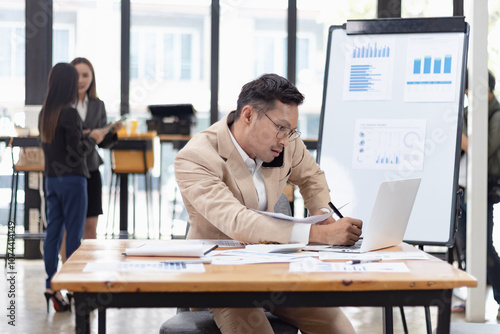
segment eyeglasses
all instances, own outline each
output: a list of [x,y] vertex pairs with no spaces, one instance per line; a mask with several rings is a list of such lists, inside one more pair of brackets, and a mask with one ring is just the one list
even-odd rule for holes
[[300,137],[301,133],[299,131],[295,130],[276,124],[267,114],[263,109],[257,107],[253,107],[256,109],[260,111],[277,127],[278,131],[276,135],[277,139],[283,139],[287,137],[289,141],[292,141]]

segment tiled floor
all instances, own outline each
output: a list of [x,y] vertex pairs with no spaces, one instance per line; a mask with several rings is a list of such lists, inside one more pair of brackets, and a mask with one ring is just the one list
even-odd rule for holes
[[[45,300],[43,295],[45,274],[42,260],[28,260],[16,259],[17,274],[16,295],[15,299],[16,307],[16,314],[15,327],[8,325],[8,319],[6,315],[7,302],[11,300],[7,296],[5,273],[0,284],[2,288],[0,302],[1,315],[0,320],[0,333],[16,333],[45,334],[74,333],[74,318],[72,313],[55,313],[51,306],[50,313],[46,312]],[[158,333],[162,323],[175,313],[175,309],[167,308],[159,308],[157,309],[111,309],[107,311],[107,332],[111,334],[134,333]],[[377,334],[382,333],[382,308],[343,308],[359,334]],[[420,307],[405,307],[405,313],[410,333],[425,333],[425,322],[424,309]],[[496,316],[497,306],[489,290],[488,294],[486,318],[488,323],[497,323]],[[399,309],[394,309],[394,327],[395,333],[403,333],[402,324]],[[452,321],[460,322],[465,320],[463,314],[452,314]],[[92,333],[97,333],[96,322],[96,312],[92,316]],[[432,328],[436,326],[436,309],[431,308],[432,322]]]

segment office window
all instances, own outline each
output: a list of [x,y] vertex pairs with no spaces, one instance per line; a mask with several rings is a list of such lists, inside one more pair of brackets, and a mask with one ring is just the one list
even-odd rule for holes
[[101,100],[105,102],[108,118],[119,116],[120,96],[120,35],[121,9],[120,0],[58,0],[53,3],[53,64],[60,62],[69,62],[76,57],[85,57],[93,64],[96,75],[97,92]]
[[493,72],[497,81],[496,89],[497,94],[500,90],[498,89],[500,80],[500,42],[498,38],[500,31],[500,0],[489,0],[488,3],[489,16],[488,37],[488,65],[489,69]]
[[130,88],[130,107],[132,112],[146,118],[150,117],[147,111],[147,105],[156,104],[191,103],[198,112],[197,117],[208,119],[210,88],[210,5],[210,1],[194,0],[184,1],[180,7],[175,0],[160,1],[132,1],[131,7]]
[[267,33],[257,34],[255,38],[254,48],[256,57],[255,62],[255,69],[254,76],[255,78],[264,73],[275,73],[285,77],[287,72],[286,65],[287,67],[287,41],[286,34],[282,33]]
[[24,104],[25,94],[25,8],[24,1],[18,1],[0,0],[0,99],[0,111],[5,110],[11,114]]
[[242,0],[240,1],[221,1],[220,20],[219,101],[219,111],[223,115],[235,109],[237,98],[242,86],[246,83],[265,73],[275,73],[286,76],[287,56],[287,11],[288,1],[284,0],[265,1],[261,0]]
[[74,57],[74,47],[75,41],[74,30],[72,25],[54,25],[53,30],[53,45],[52,62],[52,66],[60,62],[66,62],[71,61]]
[[296,80],[297,87],[305,96],[304,104],[300,106],[299,127],[304,138],[317,138],[319,131],[319,122],[322,103],[324,72],[327,48],[328,30],[331,25],[341,25],[349,19],[376,19],[377,0],[357,0],[353,1],[333,0],[297,0],[297,47]]
[[438,1],[434,0],[401,0],[401,17],[405,18],[418,17],[434,17],[453,16],[453,0],[442,0]]
[[199,80],[201,75],[198,61],[192,51],[199,48],[194,42],[199,42],[199,35],[196,31],[180,33],[175,29],[168,29],[164,31],[156,28],[152,28],[145,29],[137,28],[132,30],[131,35],[131,79],[151,79],[171,81],[178,80]]

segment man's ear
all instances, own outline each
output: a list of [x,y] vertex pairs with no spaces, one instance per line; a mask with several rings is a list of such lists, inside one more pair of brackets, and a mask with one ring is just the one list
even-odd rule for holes
[[249,105],[247,105],[243,107],[241,112],[240,117],[246,124],[250,124],[251,123],[253,118],[256,116],[254,108],[253,108]]

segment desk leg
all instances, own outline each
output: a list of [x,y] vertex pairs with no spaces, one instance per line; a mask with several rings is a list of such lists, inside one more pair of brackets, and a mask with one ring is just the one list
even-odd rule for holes
[[90,313],[91,309],[88,306],[83,297],[76,293],[74,294],[75,304],[75,334],[90,334]]
[[121,174],[120,177],[120,232],[119,239],[128,239],[128,174]]
[[383,333],[386,334],[393,334],[393,311],[392,306],[385,306],[383,312]]
[[162,176],[163,172],[162,167],[163,163],[163,145],[160,141],[160,161],[159,163],[160,167],[158,191],[159,191],[158,195],[159,199],[159,216],[158,221],[159,235],[159,239],[161,239],[162,233],[161,229],[162,227],[162,194]]
[[441,298],[437,304],[438,308],[437,325],[436,334],[449,334],[450,332],[451,310],[452,290],[443,290],[443,298]]
[[98,312],[98,333],[101,334],[105,334],[106,332],[106,308],[102,307],[104,308],[100,308]]

